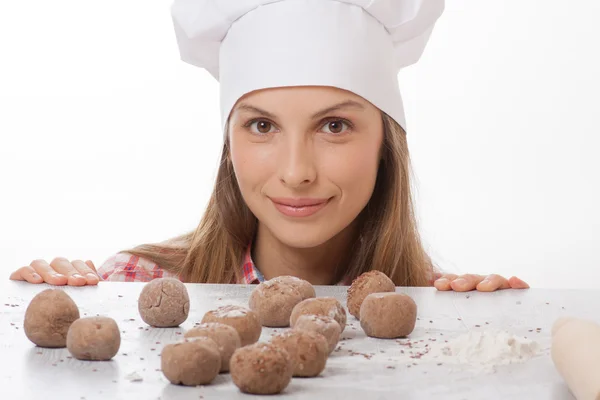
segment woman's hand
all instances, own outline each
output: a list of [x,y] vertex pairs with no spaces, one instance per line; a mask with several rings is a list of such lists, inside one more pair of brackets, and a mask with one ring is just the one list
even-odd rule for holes
[[11,274],[10,279],[15,280],[24,281],[35,284],[46,283],[53,285],[67,285],[74,286],[97,285],[100,279],[97,273],[93,262],[89,260],[85,262],[78,260],[70,261],[63,257],[57,257],[49,264],[44,260],[39,259],[35,260],[28,266],[24,266]]
[[507,279],[499,275],[494,274],[485,276],[481,275],[469,274],[460,275],[452,274],[437,274],[434,283],[434,287],[441,291],[452,291],[463,292],[477,290],[483,292],[490,292],[503,289],[525,289],[530,288],[528,284],[522,280],[516,277],[512,277]]

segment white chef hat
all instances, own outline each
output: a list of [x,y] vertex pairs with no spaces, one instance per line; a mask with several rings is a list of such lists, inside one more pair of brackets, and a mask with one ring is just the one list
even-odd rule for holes
[[404,110],[397,78],[399,69],[414,63],[420,58],[435,23],[444,10],[444,0],[174,0],[171,9],[180,54],[183,61],[205,69],[220,82],[220,108],[223,129],[235,104],[244,94],[260,89],[287,86],[332,86],[350,91],[362,97],[389,115],[406,130]]

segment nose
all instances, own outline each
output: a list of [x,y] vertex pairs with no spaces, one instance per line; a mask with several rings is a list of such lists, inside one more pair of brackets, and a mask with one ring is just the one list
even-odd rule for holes
[[314,151],[311,140],[304,138],[306,137],[288,137],[280,143],[281,147],[278,155],[279,175],[280,181],[286,186],[292,188],[296,188],[313,182],[316,178],[316,172],[314,156]]

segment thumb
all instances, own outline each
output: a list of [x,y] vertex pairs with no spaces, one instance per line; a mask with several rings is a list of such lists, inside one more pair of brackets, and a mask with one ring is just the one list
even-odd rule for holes
[[92,261],[91,260],[87,260],[86,262],[85,260],[86,265],[90,267],[95,272],[97,272],[96,268]]

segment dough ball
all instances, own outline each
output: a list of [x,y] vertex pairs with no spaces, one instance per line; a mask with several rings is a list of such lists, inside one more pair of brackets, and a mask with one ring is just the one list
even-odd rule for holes
[[301,295],[303,300],[316,297],[316,293],[314,287],[308,281],[292,276],[285,275],[287,276],[280,276],[272,279],[269,281],[288,284],[294,287],[299,291]]
[[28,339],[38,346],[42,347],[55,348],[65,347],[67,335],[70,326],[75,320],[79,319],[80,315],[77,305],[67,293],[59,289],[47,289],[37,294],[32,300],[25,311],[24,326],[24,330]]
[[226,305],[206,313],[202,319],[202,323],[217,322],[231,326],[236,329],[240,337],[242,347],[257,342],[262,332],[262,327],[258,315],[251,310],[244,307],[233,305]]
[[230,374],[235,385],[244,393],[257,394],[277,394],[284,390],[290,382],[293,374],[293,366],[291,358],[286,350],[271,343],[255,343],[255,344],[240,348],[233,354],[230,365]]
[[348,312],[359,320],[360,314],[360,308],[365,297],[372,293],[395,292],[395,286],[392,280],[386,275],[379,271],[373,270],[362,274],[353,281],[347,292],[347,302]]
[[556,319],[551,328],[551,336],[554,336],[562,327],[571,322],[577,319],[573,317],[558,317],[560,318]]
[[262,326],[269,327],[285,327],[289,326],[290,316],[294,307],[302,301],[302,296],[298,290],[293,286],[285,283],[270,280],[258,284],[253,290],[250,296],[249,303],[249,308],[257,314]]
[[192,337],[182,342],[166,345],[163,349],[161,355],[161,369],[166,378],[173,384],[179,384],[187,386],[194,386],[208,384],[217,376],[221,367],[221,359],[217,344],[213,339],[206,337]]
[[324,336],[328,344],[328,354],[331,354],[336,347],[341,334],[341,329],[339,324],[331,317],[322,315],[301,315],[296,321],[294,328],[296,330],[309,331],[318,333]]
[[231,326],[220,323],[204,323],[193,328],[185,333],[184,338],[201,337],[208,337],[215,341],[220,352],[221,362],[220,372],[228,372],[230,360],[232,355],[237,348],[241,347],[241,342],[240,337],[236,329]]
[[374,293],[367,296],[362,304],[360,312],[360,320],[361,326],[368,336],[378,338],[395,338],[408,336],[414,329],[416,323],[417,309],[417,305],[411,297],[402,293]]
[[104,317],[85,317],[74,321],[71,325],[68,331],[66,343],[69,352],[76,358],[80,360],[97,361],[106,361],[112,359],[117,353],[120,347],[121,342],[120,331],[118,325],[112,318]]
[[189,312],[189,306],[190,302],[187,289],[183,283],[177,279],[173,278],[157,278],[147,283],[143,288],[139,297],[138,304],[138,310],[143,321],[152,326],[157,327],[177,327],[187,319]]
[[329,349],[325,337],[318,333],[309,331],[295,330],[290,330],[274,336],[271,340],[271,344],[284,348],[288,353],[292,361],[293,369],[293,376],[300,377],[313,377],[317,376],[324,370],[329,353]]
[[332,297],[322,297],[318,298],[305,299],[294,307],[290,319],[290,324],[293,328],[297,319],[302,315],[323,315],[331,317],[339,324],[342,332],[344,331],[346,324],[347,317],[346,315],[346,311],[338,300]]

